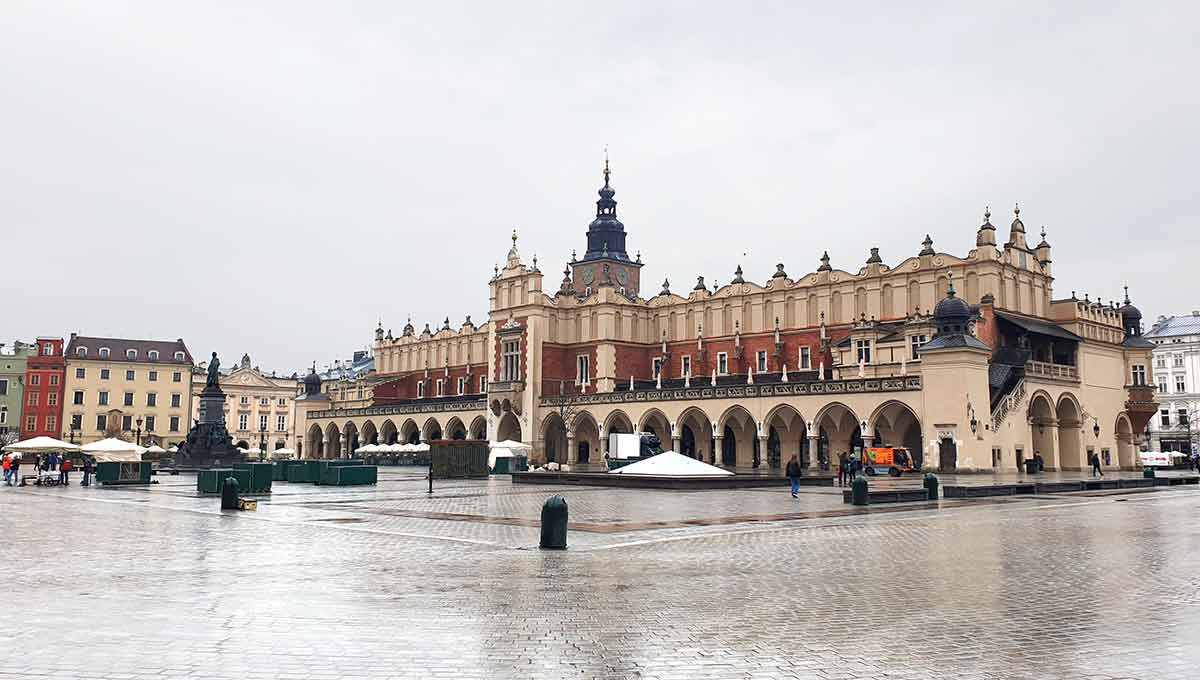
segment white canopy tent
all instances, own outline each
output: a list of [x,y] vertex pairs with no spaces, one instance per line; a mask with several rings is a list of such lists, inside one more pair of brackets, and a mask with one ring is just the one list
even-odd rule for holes
[[167,451],[157,445],[152,445],[146,448],[145,453],[165,453]]
[[489,442],[489,454],[488,465],[490,470],[495,468],[497,458],[512,458],[518,455],[528,455],[532,450],[532,446],[518,441],[508,440],[497,442]]
[[31,454],[38,454],[71,451],[80,451],[80,446],[45,436],[40,436],[30,439],[16,442],[3,447],[4,451],[12,453]]
[[641,461],[612,470],[608,474],[638,475],[680,477],[709,477],[732,476],[734,473],[672,451],[666,451]]
[[379,445],[375,444],[367,444],[357,448],[354,452],[357,454],[379,453],[382,448],[384,448]]
[[289,459],[296,454],[295,450],[289,447],[285,447],[283,448],[276,449],[270,452],[270,457],[273,459]]
[[111,462],[141,462],[141,454],[147,450],[134,443],[115,438],[109,438],[83,445],[80,449],[83,453],[93,457],[98,463]]

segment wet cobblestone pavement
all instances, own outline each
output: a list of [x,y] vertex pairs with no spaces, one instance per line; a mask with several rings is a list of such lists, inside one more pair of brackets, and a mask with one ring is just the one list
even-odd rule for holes
[[[1200,489],[1182,486],[1135,493],[1077,494],[850,509],[834,488],[805,488],[796,501],[782,488],[689,492],[512,485],[506,480],[438,482],[431,498],[417,469],[384,469],[378,487],[341,489],[279,483],[254,513],[221,513],[216,498],[195,496],[193,476],[165,477],[151,488],[0,488],[6,540],[0,549],[9,588],[0,612],[7,650],[0,658],[0,678],[824,678],[829,679],[1200,678]],[[567,497],[575,526],[567,552],[536,551],[540,503],[555,493]]]

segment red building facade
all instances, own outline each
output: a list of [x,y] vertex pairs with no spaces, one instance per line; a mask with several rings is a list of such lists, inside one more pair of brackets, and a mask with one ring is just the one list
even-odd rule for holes
[[65,390],[65,358],[63,352],[63,338],[39,337],[36,342],[37,352],[28,358],[25,380],[26,385],[21,438],[28,439],[39,436],[57,437],[61,436],[63,405]]

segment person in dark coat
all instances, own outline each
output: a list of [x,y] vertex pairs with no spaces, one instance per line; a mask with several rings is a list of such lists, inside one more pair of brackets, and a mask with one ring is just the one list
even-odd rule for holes
[[797,498],[802,471],[797,456],[793,455],[789,460],[786,467],[786,472],[791,484],[791,494],[793,498]]
[[19,456],[13,456],[10,466],[13,481],[19,486],[21,483],[20,471],[21,457]]
[[848,469],[847,471],[848,460],[846,455],[844,452],[839,454],[838,459],[838,483],[839,487],[845,486]]
[[1093,453],[1091,456],[1092,477],[1098,476],[1102,477],[1104,476],[1101,468],[1101,461],[1098,454]]
[[83,476],[82,486],[90,486],[91,484],[92,476],[94,472],[94,465],[93,460],[89,457],[85,457],[83,464]]

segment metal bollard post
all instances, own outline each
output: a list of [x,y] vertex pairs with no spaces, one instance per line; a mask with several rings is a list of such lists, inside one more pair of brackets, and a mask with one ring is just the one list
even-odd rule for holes
[[562,496],[553,496],[544,503],[541,515],[541,526],[540,549],[567,549],[567,541],[568,505]]
[[869,504],[869,485],[865,475],[858,475],[852,484],[851,504],[865,506]]
[[221,510],[238,510],[238,502],[239,484],[236,478],[232,477],[228,477],[224,480],[221,492]]
[[937,500],[939,496],[939,481],[936,475],[932,473],[925,473],[923,480],[923,486],[925,487],[927,494],[927,500]]

